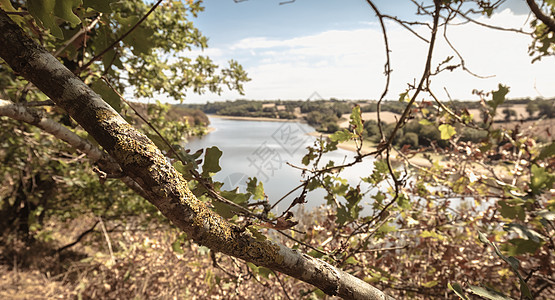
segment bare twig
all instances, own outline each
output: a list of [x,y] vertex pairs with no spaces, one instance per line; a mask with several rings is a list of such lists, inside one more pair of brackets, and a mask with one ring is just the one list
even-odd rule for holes
[[291,300],[290,296],[289,296],[285,287],[285,286],[280,278],[279,279],[278,272],[272,271],[280,285],[281,286],[285,296],[288,300]]
[[386,95],[388,91],[391,77],[391,63],[389,43],[386,29],[385,24],[383,20],[384,16],[380,12],[375,4],[371,1],[367,0],[367,2],[375,12],[380,22],[381,30],[382,28],[382,33],[384,40],[385,51],[386,57],[386,62],[384,66],[384,73],[386,77],[386,82],[384,87],[384,91],[383,91],[377,104],[377,121],[382,141],[384,140],[384,136],[381,119],[381,104]]
[[424,87],[424,84],[429,87],[429,77],[431,65],[432,56],[434,48],[439,20],[441,6],[441,2],[438,0],[434,0],[435,6],[434,18],[431,38],[430,43],[428,50],[427,58],[424,71],[418,86],[414,94],[407,105],[403,113],[390,135],[387,141],[387,145],[391,145],[392,142],[397,132],[402,125],[404,121],[408,116],[410,112],[412,104],[416,101],[417,97]]
[[429,28],[429,24],[420,22],[410,22],[401,20],[396,17],[387,15],[382,15],[383,18],[386,18],[394,21],[398,23],[406,29],[408,30],[414,35],[420,39],[429,44],[429,40],[423,37],[411,28],[410,26],[415,25],[419,25],[428,26]]
[[460,53],[454,46],[449,39],[447,35],[447,22],[444,26],[443,35],[444,39],[452,50],[453,50],[460,60],[462,69],[473,76],[484,79],[487,78],[495,77],[495,75],[489,75],[485,76],[479,75],[473,72],[466,67],[465,61]]
[[99,215],[98,220],[99,224],[100,223],[103,234],[106,240],[110,255],[111,261],[113,264],[115,261],[115,259],[112,247],[111,241],[109,237],[105,226],[103,221],[102,220],[102,219]]

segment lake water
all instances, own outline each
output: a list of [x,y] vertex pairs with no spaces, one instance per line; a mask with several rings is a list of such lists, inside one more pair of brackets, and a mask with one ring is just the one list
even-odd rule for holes
[[[306,147],[312,145],[317,138],[307,134],[314,131],[313,127],[297,122],[279,122],[234,120],[215,118],[210,118],[211,125],[215,130],[204,137],[195,139],[189,142],[185,147],[194,151],[199,149],[217,146],[223,153],[220,163],[222,170],[214,176],[216,180],[224,183],[224,189],[233,189],[237,187],[243,192],[246,187],[246,181],[248,177],[256,177],[263,182],[266,194],[272,204],[301,183],[301,171],[290,166],[287,163],[302,167],[301,161],[306,152]],[[373,166],[373,159],[367,159],[341,173],[341,177],[346,179],[352,184],[359,184],[361,176],[367,176],[371,174]],[[353,161],[354,153],[346,150],[339,149],[331,153],[326,154],[322,160],[325,164],[332,159],[337,164]],[[311,208],[324,203],[325,192],[320,188],[308,194],[306,207]],[[277,206],[278,210],[285,210],[294,198],[300,194],[300,189],[286,198]],[[368,185],[360,185],[364,188],[368,188]]]

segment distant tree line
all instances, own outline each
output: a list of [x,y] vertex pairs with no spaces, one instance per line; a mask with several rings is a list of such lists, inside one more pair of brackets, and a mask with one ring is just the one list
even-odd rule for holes
[[[360,105],[362,112],[377,112],[379,103],[371,100],[347,101],[332,99],[330,100],[294,100],[284,101],[280,100],[272,101],[242,100],[215,102],[209,102],[205,104],[194,104],[180,105],[176,107],[184,107],[201,110],[205,113],[228,116],[257,117],[284,119],[296,119],[300,117],[319,132],[328,133],[333,133],[340,129],[339,123],[343,115],[350,113],[352,108],[355,104]],[[505,121],[510,121],[517,117],[517,112],[510,107],[519,104],[525,104],[529,120],[541,118],[554,118],[555,105],[555,99],[541,99],[522,98],[506,101],[500,113],[503,113]],[[429,146],[432,141],[442,143],[438,129],[420,125],[417,121],[410,121],[396,136],[394,142],[397,146],[409,145],[414,147],[419,146]],[[465,110],[484,108],[480,101],[466,101],[452,100],[444,104],[455,112],[461,112]],[[388,112],[400,114],[405,110],[407,103],[402,101],[393,100],[381,102],[381,112]],[[365,124],[365,132],[368,139],[375,142],[376,137],[380,136],[378,130],[377,122],[369,119]],[[485,136],[474,129],[464,129],[462,139],[477,142]],[[386,133],[392,131],[392,125],[384,124],[383,128]],[[297,108],[302,116],[294,113]]]

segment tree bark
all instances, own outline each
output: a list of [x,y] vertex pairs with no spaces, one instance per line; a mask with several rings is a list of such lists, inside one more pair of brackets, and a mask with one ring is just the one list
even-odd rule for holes
[[52,99],[56,105],[62,108],[93,137],[113,158],[120,166],[124,173],[135,181],[143,190],[148,200],[178,227],[187,233],[188,237],[214,251],[221,252],[291,276],[316,286],[329,295],[334,295],[349,299],[388,299],[388,296],[378,289],[355,277],[324,262],[269,240],[256,240],[248,230],[243,230],[225,220],[196,198],[188,188],[185,180],[180,173],[176,171],[153,142],[126,122],[123,118],[77,77],[48,52],[29,37],[0,9],[0,55],[15,72],[31,82]]

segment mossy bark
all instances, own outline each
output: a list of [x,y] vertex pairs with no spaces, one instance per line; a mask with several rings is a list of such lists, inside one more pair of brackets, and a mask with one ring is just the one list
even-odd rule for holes
[[0,55],[14,71],[31,82],[52,99],[56,105],[62,108],[93,137],[119,164],[124,173],[138,183],[145,193],[148,201],[155,205],[163,214],[195,241],[215,251],[221,252],[289,275],[314,285],[328,294],[351,299],[385,299],[387,296],[377,289],[355,277],[328,264],[268,240],[256,240],[248,231],[244,231],[222,218],[197,199],[188,188],[185,180],[172,166],[153,142],[126,122],[123,118],[77,77],[65,67],[53,56],[24,33],[4,12],[0,9]]

